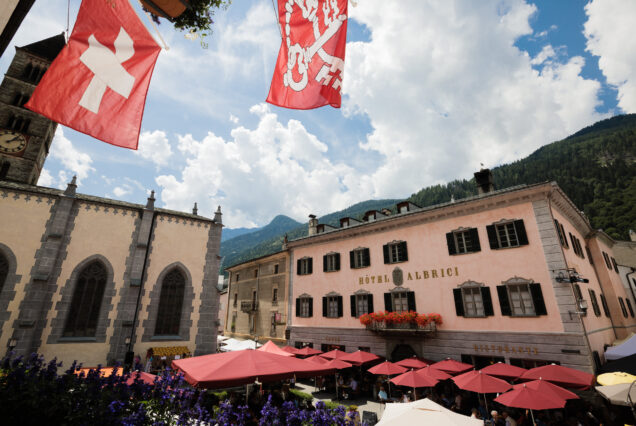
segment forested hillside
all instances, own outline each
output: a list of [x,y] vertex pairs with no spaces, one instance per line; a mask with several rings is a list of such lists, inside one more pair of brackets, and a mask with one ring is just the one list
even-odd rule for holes
[[[636,113],[604,120],[584,129],[565,139],[542,147],[526,158],[493,169],[495,188],[500,189],[521,184],[529,184],[555,180],[577,206],[584,211],[594,228],[600,228],[616,239],[628,239],[628,229],[636,229]],[[283,237],[286,231],[291,240],[307,234],[307,224],[293,226],[275,235],[269,234],[265,239],[263,234],[251,233],[224,241],[221,246],[221,255],[225,257],[223,265],[228,266],[280,250]],[[412,195],[409,200],[422,207],[449,201],[452,197],[459,199],[476,194],[475,182],[471,180],[454,180],[446,185],[437,185],[425,188]],[[338,226],[340,217],[348,216],[359,218],[369,209],[394,208],[398,200],[369,200],[355,205],[341,211],[320,217],[320,222]]]

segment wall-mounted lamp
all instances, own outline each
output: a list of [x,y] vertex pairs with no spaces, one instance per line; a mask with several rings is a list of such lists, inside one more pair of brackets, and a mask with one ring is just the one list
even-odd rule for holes
[[131,338],[130,337],[126,337],[125,342],[126,345],[130,345],[131,341]]
[[576,282],[585,283],[589,283],[589,280],[581,277],[576,271],[575,269],[567,269],[565,274],[563,271],[559,271],[555,279],[558,283],[578,283]]

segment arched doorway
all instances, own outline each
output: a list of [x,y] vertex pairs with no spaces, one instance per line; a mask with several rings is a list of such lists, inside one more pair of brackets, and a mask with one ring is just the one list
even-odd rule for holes
[[406,344],[397,344],[391,353],[391,362],[397,362],[407,358],[410,358],[417,355],[411,346]]

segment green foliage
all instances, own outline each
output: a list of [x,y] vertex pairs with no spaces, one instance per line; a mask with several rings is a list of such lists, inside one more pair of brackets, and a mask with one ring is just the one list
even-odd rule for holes
[[289,389],[290,394],[302,401],[307,402],[307,404],[311,404],[313,400],[313,396],[310,394],[300,391],[296,389]]
[[187,8],[185,12],[174,20],[173,24],[176,29],[186,30],[201,33],[202,36],[206,36],[210,32],[213,21],[212,17],[216,9],[223,8],[227,8],[232,0],[189,0],[190,8]]
[[337,408],[340,406],[342,406],[342,404],[336,401],[325,401],[325,405],[327,409],[332,410]]

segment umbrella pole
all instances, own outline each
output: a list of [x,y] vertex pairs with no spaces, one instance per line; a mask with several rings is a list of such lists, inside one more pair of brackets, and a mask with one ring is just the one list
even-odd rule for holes
[[486,411],[486,413],[488,413],[488,409],[487,402],[486,394],[484,394],[484,399]]
[[530,409],[532,421],[533,422],[533,426],[536,425],[533,413],[533,411],[534,410]]
[[335,384],[336,396],[336,400],[339,401],[338,384],[338,374],[336,371],[335,376]]

